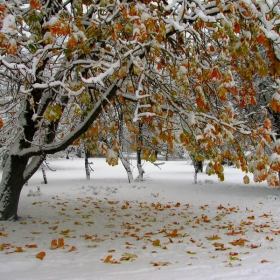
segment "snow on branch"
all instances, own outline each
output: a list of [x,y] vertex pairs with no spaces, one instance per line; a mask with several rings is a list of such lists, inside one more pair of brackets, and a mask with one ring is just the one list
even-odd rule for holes
[[102,107],[106,105],[111,98],[117,91],[121,83],[119,79],[118,79],[108,88],[106,92],[102,94],[103,98],[100,98],[95,104],[91,111],[84,120],[80,124],[75,127],[75,129],[65,136],[62,140],[49,144],[32,146],[32,147],[21,150],[18,154],[20,156],[32,156],[44,154],[51,154],[55,153],[64,149],[71,144],[76,139],[86,131],[88,127],[98,115],[102,109]]
[[115,70],[120,67],[120,62],[118,59],[118,61],[110,66],[105,72],[101,73],[97,76],[86,79],[87,78],[82,77],[81,73],[80,76],[83,82],[89,84],[93,84],[91,83],[97,84],[101,84],[99,85],[104,86],[104,84],[102,80],[108,76],[113,75]]

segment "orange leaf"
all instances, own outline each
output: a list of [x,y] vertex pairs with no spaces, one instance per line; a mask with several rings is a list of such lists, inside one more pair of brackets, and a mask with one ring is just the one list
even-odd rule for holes
[[112,255],[108,255],[104,261],[102,262],[107,263],[109,263],[111,259],[113,256]]
[[60,247],[64,247],[65,243],[64,245],[64,238],[58,238],[58,242],[57,246]]
[[170,262],[150,262],[150,264],[152,264],[154,266],[166,266],[170,264]]
[[251,243],[250,248],[253,249],[260,247],[262,245],[257,245],[252,244]]
[[25,247],[30,248],[37,248],[39,247],[35,244],[27,244],[29,245],[25,245]]
[[68,252],[71,252],[76,250],[78,249],[74,246],[72,246]]
[[237,22],[236,22],[234,27],[234,31],[235,33],[239,33],[241,28],[239,23]]
[[170,235],[172,237],[174,237],[178,236],[178,230],[176,229],[174,229]]
[[56,249],[58,247],[57,242],[56,238],[55,240],[54,238],[51,242],[51,249]]
[[23,252],[25,251],[21,248],[23,247],[16,247],[16,251],[15,249],[14,252]]
[[46,253],[42,251],[43,252],[41,252],[36,255],[36,259],[37,258],[41,260],[43,260],[43,259],[46,255]]
[[36,10],[40,10],[41,8],[41,4],[39,0],[30,0],[30,8]]

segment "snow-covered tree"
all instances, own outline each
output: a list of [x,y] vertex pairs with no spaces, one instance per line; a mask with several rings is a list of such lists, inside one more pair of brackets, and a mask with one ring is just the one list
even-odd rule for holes
[[[115,105],[115,100],[124,104],[131,101],[135,106],[133,122],[140,124],[143,118],[160,117],[163,124],[159,136],[172,147],[173,138],[172,129],[174,125],[169,120],[169,114],[177,114],[187,119],[190,127],[181,136],[181,141],[195,152],[203,149],[212,162],[213,171],[222,176],[221,162],[224,155],[220,147],[231,143],[237,152],[232,157],[234,161],[239,161],[243,169],[247,170],[247,159],[244,153],[245,141],[235,143],[235,138],[241,137],[252,142],[249,146],[261,145],[253,159],[254,163],[250,170],[257,173],[262,172],[263,167],[256,163],[267,156],[262,146],[270,144],[272,133],[267,122],[261,125],[249,122],[234,112],[235,105],[245,107],[256,102],[253,78],[256,72],[262,76],[270,75],[277,81],[280,72],[278,27],[280,10],[278,0],[245,1],[200,1],[174,0],[170,1],[132,0],[76,0],[72,1],[56,0],[52,1],[42,0],[8,0],[0,2],[0,77],[3,82],[0,89],[1,99],[1,140],[9,149],[0,188],[0,219],[16,219],[19,198],[22,187],[40,166],[46,154],[52,154],[65,149],[90,129],[92,133],[101,134],[100,120],[102,112]],[[278,145],[274,145],[274,157],[267,160],[264,167],[270,166],[269,177],[261,176],[260,179],[268,178],[271,184],[275,183],[274,173],[280,166]],[[270,103],[274,110],[280,111],[280,94],[276,91]],[[266,49],[268,63],[260,54],[259,45]],[[113,152],[109,149],[108,158],[115,162]],[[80,110],[79,102],[86,106],[86,111]]]

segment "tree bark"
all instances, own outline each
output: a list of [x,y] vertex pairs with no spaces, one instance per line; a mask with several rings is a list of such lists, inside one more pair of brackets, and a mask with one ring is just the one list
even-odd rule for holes
[[194,183],[197,184],[197,176],[199,172],[203,172],[203,163],[202,161],[198,161],[195,157],[191,156],[191,159],[194,166],[195,172],[194,179]]
[[44,182],[43,180],[44,184],[47,184],[47,179],[44,165],[42,163],[41,167],[43,178]]
[[84,142],[84,147],[85,161],[85,165],[86,179],[89,180],[90,180],[90,170],[89,163],[88,158],[89,160],[89,153],[86,145]]
[[143,176],[145,172],[143,168],[142,167],[141,159],[142,147],[142,125],[140,122],[138,125],[139,129],[139,133],[136,138],[137,142],[137,161],[138,175],[138,179],[139,181],[143,181]]
[[123,156],[122,151],[120,151],[119,154],[120,159],[127,173],[128,178],[128,182],[131,183],[133,180],[133,175],[131,170],[129,161]]
[[118,108],[119,121],[118,134],[118,138],[120,146],[119,157],[127,173],[128,178],[128,182],[131,183],[133,180],[133,175],[130,164],[127,158],[124,157],[123,152],[123,130],[124,122],[123,117],[122,108]]
[[32,162],[35,168],[30,168],[30,173],[24,176],[26,168],[28,165],[28,158],[20,157],[16,155],[10,155],[7,159],[3,172],[3,177],[2,182],[0,188],[0,220],[9,220],[18,219],[18,215],[17,215],[19,199],[21,191],[23,186],[39,167],[43,161],[43,158],[36,163]]

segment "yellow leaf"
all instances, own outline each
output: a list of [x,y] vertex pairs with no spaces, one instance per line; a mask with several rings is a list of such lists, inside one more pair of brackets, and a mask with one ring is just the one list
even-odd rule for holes
[[158,239],[154,240],[152,244],[154,245],[152,246],[160,246],[160,241],[161,240]]
[[211,241],[212,240],[218,240],[222,238],[217,235],[213,235],[213,236],[206,237],[206,239]]
[[234,241],[228,243],[233,245],[234,246],[238,246],[236,245],[240,246],[244,246],[245,244],[245,242],[250,242],[246,239],[241,238]]
[[59,227],[57,226],[52,226],[54,227],[49,227],[49,229],[55,230]]
[[187,251],[188,254],[196,254],[196,252]]
[[110,249],[112,250],[108,250],[108,252],[112,253],[116,251],[115,249]]
[[137,257],[138,259],[138,256],[134,254],[126,253],[125,253],[121,256],[123,257],[119,260],[122,261],[127,261],[131,260],[132,261],[136,259]]
[[248,176],[246,174],[243,178],[244,185],[245,184],[249,184],[250,182],[250,180]]

